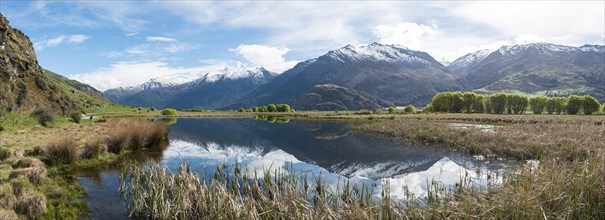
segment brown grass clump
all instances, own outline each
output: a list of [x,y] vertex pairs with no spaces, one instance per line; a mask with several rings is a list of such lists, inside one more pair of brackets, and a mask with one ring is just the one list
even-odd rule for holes
[[81,150],[81,158],[88,159],[94,159],[107,152],[107,146],[103,143],[101,139],[94,139],[83,146]]
[[35,167],[44,168],[45,166],[43,162],[38,159],[30,157],[26,157],[16,162],[18,163],[13,164],[13,168],[26,168]]
[[5,220],[17,220],[19,219],[16,213],[12,210],[10,210],[0,209],[0,219]]
[[119,122],[114,131],[106,140],[109,152],[115,153],[119,153],[124,150],[138,150],[146,148],[153,148],[159,145],[161,141],[166,139],[169,129],[167,125],[148,121],[128,120],[123,120]]
[[0,209],[14,209],[15,207],[17,198],[11,193],[7,192],[0,192]]
[[71,137],[67,137],[63,138],[57,139],[51,141],[44,150],[44,156],[46,157],[46,161],[51,165],[68,164],[75,162],[79,158],[78,145],[76,141]]
[[30,168],[25,168],[13,170],[10,175],[9,178],[13,179],[26,177],[32,183],[36,184],[40,184],[42,180],[46,177],[46,169],[43,167],[28,167]]
[[36,214],[40,214],[45,212],[46,206],[46,197],[42,194],[38,192],[31,190],[27,190],[18,195],[17,201],[15,209],[17,212],[31,216]]

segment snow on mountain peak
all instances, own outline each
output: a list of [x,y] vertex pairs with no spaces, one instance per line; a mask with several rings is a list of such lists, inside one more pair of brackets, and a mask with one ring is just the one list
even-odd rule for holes
[[200,82],[215,82],[222,79],[228,79],[251,78],[258,78],[263,77],[265,73],[274,74],[261,67],[248,68],[242,65],[237,65],[233,67],[226,67],[220,70],[211,71],[203,75],[195,81]]
[[482,60],[494,51],[487,49],[483,49],[485,50],[481,50],[470,53],[459,58],[452,62],[449,66],[453,67],[454,66],[463,66],[467,65],[471,63],[478,62]]
[[377,43],[373,43],[368,45],[364,45],[354,46],[350,44],[337,50],[328,52],[328,56],[341,61],[346,62],[346,59],[350,59],[356,61],[372,60],[373,61],[402,62],[406,62],[418,64],[429,64],[431,61],[424,56],[425,53],[411,50],[405,47],[396,45],[386,45]]
[[572,52],[581,50],[577,47],[566,46],[547,43],[530,43],[526,44],[519,44],[511,46],[503,46],[497,50],[501,54],[505,56],[513,56],[523,51],[527,51],[529,49],[535,50],[540,53],[546,54],[550,54],[558,52]]

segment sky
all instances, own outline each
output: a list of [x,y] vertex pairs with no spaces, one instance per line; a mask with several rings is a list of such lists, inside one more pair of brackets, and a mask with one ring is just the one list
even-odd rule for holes
[[415,50],[425,51],[444,64],[473,51],[484,49],[496,49],[504,45],[543,42],[574,46],[589,44],[605,45],[605,1],[535,1],[455,1],[443,2],[421,1],[235,1],[119,1],[87,0],[71,1],[40,1],[0,0],[0,11],[10,22],[12,26],[23,31],[33,43],[41,66],[57,73],[89,84],[102,91],[112,88],[141,84],[152,78],[174,75],[194,76],[232,66],[261,67],[280,73],[292,67],[298,62],[317,57],[348,44],[357,45],[375,42],[400,45]]

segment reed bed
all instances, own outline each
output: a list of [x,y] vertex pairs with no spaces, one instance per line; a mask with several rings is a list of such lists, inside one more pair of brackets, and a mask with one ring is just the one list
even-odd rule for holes
[[208,176],[204,173],[193,173],[187,164],[181,164],[180,170],[172,174],[167,168],[160,165],[144,166],[131,166],[121,179],[122,186],[121,190],[124,194],[131,210],[131,217],[145,219],[355,219],[359,218],[368,219],[403,219],[402,206],[389,200],[388,186],[383,191],[382,203],[371,202],[370,188],[363,186],[359,187],[355,185],[345,182],[335,189],[331,189],[324,184],[319,175],[309,178],[305,175],[296,175],[292,170],[285,172],[265,170],[261,176],[251,175],[247,172],[242,172],[240,167],[235,167],[232,173],[228,173],[222,166],[218,166],[212,176]]

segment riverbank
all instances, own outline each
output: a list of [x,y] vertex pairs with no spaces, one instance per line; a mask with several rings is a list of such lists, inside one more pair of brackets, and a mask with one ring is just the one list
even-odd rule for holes
[[168,127],[162,124],[140,120],[98,119],[94,121],[84,120],[79,124],[73,123],[63,119],[59,119],[45,127],[37,125],[32,126],[27,117],[12,115],[10,121],[10,129],[0,132],[0,219],[77,219],[85,215],[88,209],[86,202],[80,199],[87,194],[78,183],[76,172],[110,164],[128,156],[130,152],[152,148],[163,145],[159,142],[166,142]]

